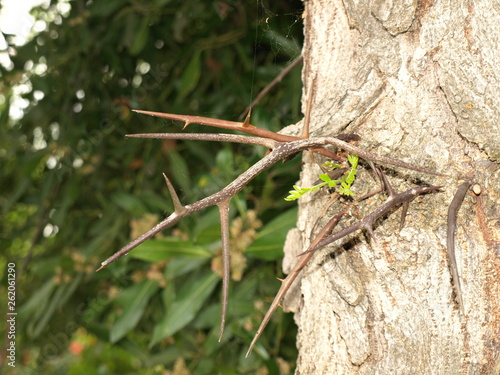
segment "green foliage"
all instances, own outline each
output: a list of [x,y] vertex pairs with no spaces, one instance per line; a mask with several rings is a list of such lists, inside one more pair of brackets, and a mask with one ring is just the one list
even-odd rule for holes
[[[342,179],[332,180],[328,174],[322,174],[318,176],[323,182],[315,185],[310,188],[304,188],[293,184],[294,190],[289,191],[290,195],[283,199],[287,201],[292,201],[297,199],[309,192],[313,192],[327,185],[330,188],[336,188],[339,183],[338,193],[347,196],[353,196],[354,194],[351,189],[352,184],[356,177],[358,161],[359,159],[357,155],[348,155],[348,160],[351,167],[342,177]],[[327,162],[322,165],[333,170],[343,167],[341,165],[331,162]]]
[[183,287],[179,292],[174,301],[170,301],[166,307],[167,311],[163,319],[160,320],[156,326],[151,339],[150,345],[156,344],[167,337],[171,336],[183,328],[193,320],[203,306],[207,301],[218,282],[218,278],[216,274],[212,272],[206,272],[202,275],[197,274],[194,280]]
[[277,260],[283,258],[283,245],[288,231],[296,226],[297,212],[297,208],[293,208],[276,217],[272,220],[261,230],[257,234],[254,241],[252,243],[245,251],[248,256],[265,260]]
[[121,295],[116,298],[117,305],[121,307],[121,314],[114,323],[110,331],[110,339],[111,343],[115,343],[121,339],[130,331],[135,327],[143,315],[147,304],[149,300],[158,289],[158,284],[152,280],[143,280],[143,281],[126,289],[122,290]]
[[[11,70],[0,66],[0,159],[1,245],[0,264],[16,262],[18,323],[16,332],[18,373],[84,374],[159,374],[178,366],[182,358],[191,374],[254,373],[261,367],[274,374],[278,356],[293,366],[296,357],[295,332],[290,314],[277,314],[259,344],[258,350],[248,361],[242,357],[264,312],[264,306],[278,289],[280,243],[293,221],[294,212],[283,213],[287,205],[279,198],[298,174],[298,161],[276,166],[241,192],[230,209],[234,219],[253,208],[263,222],[262,228],[242,228],[255,242],[244,248],[243,280],[233,283],[230,293],[228,327],[221,343],[217,342],[220,308],[220,278],[214,271],[220,245],[220,231],[216,210],[206,210],[141,246],[125,258],[96,274],[100,262],[173,210],[161,173],[169,175],[185,205],[221,189],[266,152],[262,149],[244,145],[124,139],[125,133],[181,131],[182,125],[132,113],[131,108],[214,117],[234,120],[266,84],[300,53],[302,2],[249,2],[238,0],[224,2],[111,0],[107,1],[70,2],[71,10],[63,17],[57,15],[57,1],[51,1],[48,9],[38,8],[32,12],[38,20],[53,19],[46,29],[21,48],[6,34],[14,65]],[[253,110],[252,124],[276,131],[300,119],[300,69],[296,69]],[[24,115],[21,120],[8,119],[19,85],[23,85]],[[213,131],[202,126],[190,125],[185,131]],[[5,295],[6,275],[2,275],[0,295]],[[81,341],[82,352],[71,349]]]

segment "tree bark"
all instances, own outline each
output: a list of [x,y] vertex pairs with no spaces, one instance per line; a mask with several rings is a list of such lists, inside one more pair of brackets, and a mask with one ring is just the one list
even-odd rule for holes
[[[311,136],[353,132],[363,137],[360,146],[383,155],[399,158],[449,175],[437,177],[394,168],[388,176],[396,191],[401,191],[418,182],[445,186],[441,192],[426,195],[410,204],[405,227],[398,233],[399,211],[379,221],[375,230],[376,242],[366,233],[358,233],[319,250],[311,260],[284,301],[284,309],[294,312],[299,329],[297,344],[299,351],[296,374],[500,374],[500,129],[498,122],[500,115],[500,29],[498,25],[500,6],[499,1],[401,0],[310,0],[305,2],[304,86],[303,107],[313,86],[315,92],[311,118]],[[289,271],[298,258],[294,256],[304,250],[324,224],[339,208],[338,203],[325,211],[330,198],[326,192],[319,191],[301,198],[297,228],[289,233],[285,247],[284,271]],[[447,212],[453,196],[464,179],[471,179],[481,187],[481,194],[467,193],[457,217],[456,252],[465,312],[461,314],[456,299],[446,250]],[[305,152],[300,186],[311,186],[321,172]],[[360,195],[379,186],[367,170],[361,170],[354,186]],[[386,198],[381,194],[354,207],[362,217]],[[298,126],[287,130],[296,133]]]

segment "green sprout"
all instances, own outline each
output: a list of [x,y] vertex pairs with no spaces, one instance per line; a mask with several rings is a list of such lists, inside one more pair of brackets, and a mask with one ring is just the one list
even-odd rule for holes
[[[341,179],[333,180],[326,174],[319,175],[319,177],[323,182],[316,185],[310,188],[306,188],[295,185],[293,186],[294,190],[289,191],[290,195],[283,199],[287,201],[292,201],[297,199],[308,192],[313,192],[328,184],[328,187],[333,188],[340,184],[338,191],[339,194],[347,196],[353,196],[354,194],[351,189],[351,187],[355,179],[357,171],[357,167],[359,159],[358,155],[348,155],[348,161],[351,167],[349,171],[344,174]],[[341,165],[330,162],[326,162],[322,165],[333,170],[343,167]]]

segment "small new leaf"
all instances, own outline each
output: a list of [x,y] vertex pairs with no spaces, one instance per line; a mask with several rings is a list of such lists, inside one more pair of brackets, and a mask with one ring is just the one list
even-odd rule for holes
[[[319,179],[324,181],[310,188],[306,188],[294,185],[294,190],[289,191],[290,195],[283,199],[290,201],[296,200],[309,191],[313,192],[328,184],[329,188],[335,188],[339,183],[338,193],[347,196],[353,196],[354,194],[350,189],[355,179],[357,171],[356,167],[357,167],[359,161],[359,157],[351,153],[348,157],[349,164],[351,165],[351,169],[343,175],[342,179],[333,181],[327,173],[319,175]],[[342,166],[338,164],[330,162],[325,162],[323,166],[333,169],[341,168]]]
[[348,160],[352,167],[353,168],[355,169],[356,168],[358,164],[359,158],[357,155],[353,154],[349,154],[348,156]]
[[332,170],[337,169],[342,167],[342,165],[328,161],[324,163],[323,162],[322,166],[328,168]]
[[306,193],[312,189],[308,188],[304,188],[293,184],[294,190],[289,191],[290,195],[285,198],[286,201],[292,201],[296,200]]

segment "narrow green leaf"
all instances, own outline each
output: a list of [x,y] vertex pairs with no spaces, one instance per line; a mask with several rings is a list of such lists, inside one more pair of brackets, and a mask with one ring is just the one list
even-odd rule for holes
[[285,197],[284,200],[289,201],[297,200],[299,198],[303,195],[311,190],[311,188],[304,188],[293,184],[294,190],[289,191],[289,196]]
[[123,1],[119,0],[108,0],[110,1],[103,2],[97,1],[99,2],[93,2],[91,8],[90,6],[90,10],[93,16],[104,17],[108,16],[109,15],[114,12],[117,12],[119,7],[123,6],[124,5]]
[[232,150],[228,148],[224,148],[217,153],[216,158],[216,165],[219,170],[220,171],[224,173],[234,173],[234,163],[233,161],[234,157],[233,152]]
[[352,168],[356,168],[358,164],[359,160],[359,157],[357,155],[353,154],[349,154],[348,156],[348,160],[352,167]]
[[43,331],[57,309],[60,305],[62,299],[64,295],[65,291],[69,286],[69,284],[61,284],[56,286],[54,294],[50,298],[47,304],[46,303],[46,308],[42,310],[42,315],[39,320],[35,318],[28,327],[28,331],[31,338],[35,338],[39,336]]
[[149,37],[149,20],[146,16],[142,21],[140,26],[135,33],[133,42],[129,49],[130,55],[138,55],[143,49]]
[[168,309],[167,313],[161,321],[157,325],[154,330],[150,345],[151,346],[168,336],[170,336],[179,331],[192,321],[214,289],[220,279],[214,272],[207,272],[194,282],[189,285],[184,291],[180,293],[177,299]]
[[283,245],[288,231],[296,225],[298,207],[295,207],[278,216],[263,227],[263,229],[258,233],[254,242],[247,248],[245,252],[248,256],[266,260],[272,260],[277,259],[283,256]]
[[172,166],[171,171],[173,179],[175,183],[174,186],[180,186],[188,196],[191,192],[191,179],[188,166],[185,159],[180,156],[176,151],[169,150],[168,155],[170,165]]
[[44,285],[39,287],[36,291],[26,303],[22,305],[18,312],[19,315],[30,314],[36,310],[40,310],[40,307],[47,303],[49,298],[56,286],[53,278],[50,278]]
[[220,215],[219,211],[217,207],[210,207],[202,213],[192,229],[191,233],[193,238],[195,239],[197,243],[209,243],[220,240]]
[[212,256],[211,252],[206,248],[202,246],[193,244],[192,242],[179,239],[175,237],[165,237],[167,238],[154,239],[147,241],[138,246],[129,256],[151,262],[156,262],[175,257],[204,258],[208,258]]
[[121,208],[126,211],[138,216],[146,211],[146,210],[142,202],[133,195],[122,192],[118,192],[113,194],[111,198],[114,203]]
[[117,342],[136,326],[144,312],[146,305],[153,294],[158,290],[158,286],[156,282],[152,280],[144,280],[143,282],[134,285],[123,292],[122,298],[118,298],[123,309],[123,313],[117,319],[111,329],[110,334],[110,341],[113,343]]
[[201,52],[196,52],[187,66],[181,77],[179,97],[181,99],[185,97],[195,88],[198,83],[199,79],[201,75]]
[[209,258],[181,258],[175,258],[169,261],[165,269],[164,274],[166,279],[171,280],[182,275],[189,273],[196,270],[208,262]]

